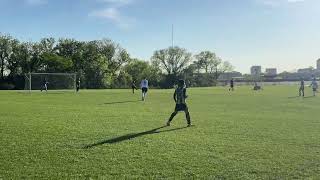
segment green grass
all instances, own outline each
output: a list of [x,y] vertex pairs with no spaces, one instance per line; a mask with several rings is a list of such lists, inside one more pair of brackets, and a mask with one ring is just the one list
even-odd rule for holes
[[[154,130],[164,125],[174,107],[172,96],[173,90],[151,90],[146,102],[141,102],[139,93],[132,95],[129,90],[102,90],[82,91],[78,94],[70,93],[51,92],[47,94],[37,92],[30,94],[14,91],[0,91],[0,179],[42,179],[46,178],[55,179],[125,179],[148,179],[153,178],[162,179],[215,179],[320,179],[320,98],[296,98],[297,87],[276,86],[278,87],[266,87],[264,91],[256,92],[251,91],[249,87],[242,87],[231,93],[224,88],[200,88],[188,90],[189,97],[188,103],[194,127],[186,128],[186,121],[182,112],[173,121],[172,126]],[[307,88],[307,92],[311,95],[311,90]]]

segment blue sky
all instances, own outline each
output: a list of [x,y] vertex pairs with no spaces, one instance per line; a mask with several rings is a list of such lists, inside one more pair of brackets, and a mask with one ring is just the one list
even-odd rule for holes
[[223,59],[231,62],[239,72],[248,73],[251,65],[261,65],[265,68],[276,67],[281,71],[285,70],[290,71],[304,67],[315,66],[315,62],[320,56],[320,0],[0,0],[0,32],[9,34],[25,41],[35,41],[43,37],[60,37],[75,38],[81,40],[89,40],[109,38],[119,43],[128,50],[131,56],[147,60],[151,57],[155,50],[169,47],[171,43],[171,25],[174,24],[175,44],[187,49],[196,54],[202,50],[212,50]]

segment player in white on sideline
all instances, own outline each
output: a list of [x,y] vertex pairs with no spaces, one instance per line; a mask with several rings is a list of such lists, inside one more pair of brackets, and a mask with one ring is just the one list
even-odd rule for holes
[[313,78],[312,82],[310,86],[312,87],[313,92],[313,96],[316,96],[316,93],[318,88],[318,84],[316,80],[316,78]]
[[142,96],[142,101],[146,101],[145,100],[148,90],[149,86],[148,85],[148,81],[145,77],[141,82]]

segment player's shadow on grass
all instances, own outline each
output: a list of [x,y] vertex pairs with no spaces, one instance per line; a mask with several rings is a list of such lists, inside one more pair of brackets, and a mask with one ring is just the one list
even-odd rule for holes
[[314,98],[316,96],[307,96],[303,97],[299,96],[294,96],[292,97],[287,97],[290,99],[301,98],[306,99],[310,98]]
[[159,131],[160,130],[168,126],[163,126],[161,127],[150,130],[138,133],[133,134],[129,134],[117,137],[114,138],[101,141],[91,144],[87,145],[82,148],[87,149],[88,149],[92,148],[106,144],[112,144],[119,143],[125,141],[130,140],[143,136],[148,135],[161,133],[175,131],[181,130],[186,128],[188,127],[183,127],[172,129],[165,130]]
[[304,99],[311,98],[315,98],[317,96],[308,96],[304,97]]
[[293,97],[288,97],[288,99],[290,99],[301,98],[301,96],[291,96]]
[[134,100],[136,101],[122,101],[116,102],[102,103],[105,105],[120,104],[130,103],[139,102],[139,100],[138,100]]

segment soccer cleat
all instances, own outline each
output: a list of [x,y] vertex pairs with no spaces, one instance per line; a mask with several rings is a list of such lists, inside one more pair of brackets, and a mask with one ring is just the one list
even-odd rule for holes
[[166,122],[168,123],[165,125],[170,126],[170,122]]
[[189,124],[188,125],[187,127],[191,127],[193,125]]

